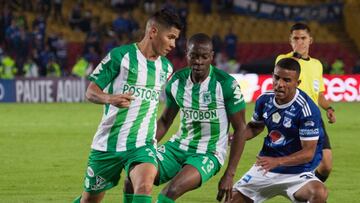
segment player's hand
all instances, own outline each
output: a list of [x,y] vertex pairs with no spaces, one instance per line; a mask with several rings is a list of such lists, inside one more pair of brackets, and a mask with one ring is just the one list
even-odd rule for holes
[[278,159],[273,157],[259,156],[255,157],[257,158],[256,164],[258,167],[259,165],[261,170],[264,170],[264,175],[269,171],[274,168],[278,167],[281,164],[278,161]]
[[335,113],[333,110],[327,110],[326,114],[328,119],[328,122],[331,123],[335,123],[336,122],[336,118]]
[[232,198],[232,194],[233,180],[233,176],[226,174],[224,174],[219,182],[218,187],[218,191],[217,198],[215,198],[219,201],[223,201],[222,200],[225,195],[225,202],[227,202],[231,200]]
[[128,108],[130,106],[131,102],[131,101],[135,99],[130,92],[125,94],[121,94],[113,95],[110,96],[109,101],[110,104],[119,108]]

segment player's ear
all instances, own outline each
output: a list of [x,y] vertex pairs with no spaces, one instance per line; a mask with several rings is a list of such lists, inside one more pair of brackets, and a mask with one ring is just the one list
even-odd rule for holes
[[301,81],[302,80],[298,80],[297,83],[297,87],[300,85]]
[[310,36],[310,44],[314,43],[313,42],[313,37]]
[[156,24],[152,24],[150,28],[149,33],[150,39],[154,38],[157,34],[159,30],[158,29],[155,25]]

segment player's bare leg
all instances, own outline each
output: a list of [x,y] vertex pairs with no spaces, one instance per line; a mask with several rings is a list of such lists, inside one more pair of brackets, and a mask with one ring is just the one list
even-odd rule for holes
[[310,181],[302,187],[296,192],[295,191],[294,196],[297,200],[306,202],[307,201],[310,203],[325,203],[328,196],[328,193],[326,188],[323,183],[322,183],[318,181]]
[[199,187],[201,183],[201,176],[197,169],[194,167],[190,165],[185,165],[179,173],[172,179],[170,183],[165,186],[161,193],[167,197],[173,200],[175,200],[185,193]]
[[231,201],[227,202],[224,203],[253,203],[254,201],[248,197],[237,191],[235,191],[237,192],[233,191],[233,195]]
[[97,194],[91,194],[88,192],[83,192],[82,195],[80,202],[81,203],[97,203],[102,202],[100,201],[104,198],[105,192],[101,192]]
[[316,170],[316,175],[321,181],[325,182],[328,177],[329,176],[332,169],[332,162],[333,164],[332,157],[332,153],[331,149],[323,149],[322,152],[323,152],[323,156],[322,160],[319,165],[317,169]]
[[130,178],[133,186],[134,194],[142,194],[151,195],[153,183],[156,175],[157,174],[157,170],[155,166],[153,164],[149,163],[143,163],[136,165],[130,172]]

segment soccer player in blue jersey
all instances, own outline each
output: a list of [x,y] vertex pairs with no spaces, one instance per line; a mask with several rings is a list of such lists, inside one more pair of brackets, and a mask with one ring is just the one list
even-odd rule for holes
[[264,140],[263,146],[257,157],[256,163],[252,167],[233,187],[234,193],[231,203],[252,202],[262,202],[275,196],[279,195],[284,196],[294,202],[324,203],[327,198],[327,190],[322,182],[314,175],[313,171],[318,165],[322,158],[322,142],[324,134],[321,124],[321,117],[319,109],[309,96],[299,89],[297,87],[301,81],[299,80],[300,70],[300,64],[293,58],[283,58],[276,64],[273,75],[273,91],[266,92],[257,99],[254,113],[251,121],[247,124],[244,135],[247,139],[251,139],[261,133],[266,126],[268,132]]

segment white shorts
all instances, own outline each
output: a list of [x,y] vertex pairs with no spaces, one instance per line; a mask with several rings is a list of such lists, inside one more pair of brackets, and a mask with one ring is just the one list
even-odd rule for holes
[[299,202],[294,197],[294,193],[297,191],[307,183],[311,181],[317,181],[322,182],[311,172],[306,172],[298,174],[287,174],[275,173],[269,172],[264,175],[264,170],[261,170],[259,166],[254,165],[233,187],[233,191],[238,191],[251,199],[256,203],[262,202],[275,196],[280,195],[285,197],[289,199],[293,202]]

